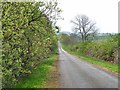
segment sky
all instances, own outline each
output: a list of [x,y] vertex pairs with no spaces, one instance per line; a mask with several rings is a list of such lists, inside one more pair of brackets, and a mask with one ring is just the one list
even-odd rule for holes
[[101,33],[118,33],[118,1],[120,0],[56,0],[59,2],[59,6],[62,10],[61,16],[65,19],[63,20],[59,20],[57,23],[58,26],[60,27],[61,31],[72,32],[74,31],[72,30],[73,24],[69,21],[74,20],[74,19],[76,15],[83,15],[83,14],[89,17],[92,21],[96,22],[96,25],[99,30],[98,32]]

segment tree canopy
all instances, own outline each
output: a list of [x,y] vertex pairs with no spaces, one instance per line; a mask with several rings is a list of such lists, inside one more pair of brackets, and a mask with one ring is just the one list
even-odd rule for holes
[[76,33],[80,34],[82,41],[86,41],[94,37],[94,36],[97,32],[98,29],[97,29],[95,25],[97,23],[95,23],[89,19],[90,18],[85,15],[77,15],[75,18],[75,20],[71,20],[71,24],[72,22],[74,24],[73,29]]

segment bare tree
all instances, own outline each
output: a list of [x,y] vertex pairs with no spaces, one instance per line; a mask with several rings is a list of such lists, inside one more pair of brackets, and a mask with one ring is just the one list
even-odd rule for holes
[[80,15],[82,16],[79,15],[75,17],[75,20],[71,20],[71,21],[74,25],[74,27],[73,28],[76,33],[80,33],[80,34],[82,41],[86,41],[90,39],[92,37],[93,38],[97,32],[98,29],[97,29],[95,25],[97,24],[93,22],[85,15]]

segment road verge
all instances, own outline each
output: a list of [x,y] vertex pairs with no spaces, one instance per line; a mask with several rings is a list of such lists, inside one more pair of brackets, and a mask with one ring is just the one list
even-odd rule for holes
[[76,56],[82,60],[88,63],[98,67],[98,68],[108,72],[109,73],[110,73],[118,77],[119,75],[120,77],[120,71],[119,70],[120,66],[116,64],[112,63],[102,60],[97,59],[86,55],[81,54],[77,52],[72,51],[66,46],[62,44],[63,48],[64,49],[70,53],[71,54]]

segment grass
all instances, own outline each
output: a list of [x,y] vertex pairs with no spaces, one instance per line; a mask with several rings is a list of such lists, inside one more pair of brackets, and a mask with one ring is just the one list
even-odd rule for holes
[[47,80],[50,70],[53,64],[57,57],[57,54],[52,55],[50,58],[45,59],[42,64],[37,67],[37,68],[33,70],[32,74],[31,74],[26,78],[20,81],[16,86],[16,88],[44,88],[45,86],[45,84]]
[[113,72],[118,73],[120,74],[120,71],[117,69],[120,68],[120,66],[116,64],[112,63],[102,60],[97,59],[89,56],[84,55],[74,51],[71,51],[67,46],[63,45],[62,45],[65,50],[74,55],[83,60],[88,62],[92,64],[94,64],[103,68],[105,68]]

